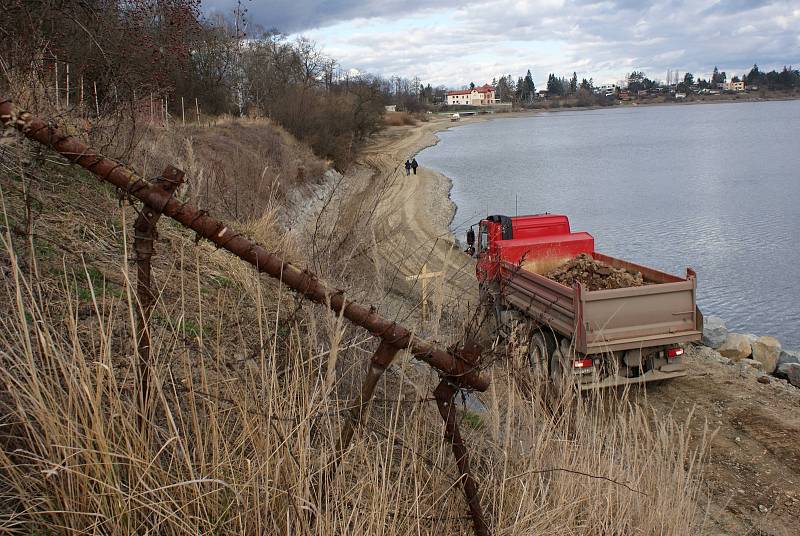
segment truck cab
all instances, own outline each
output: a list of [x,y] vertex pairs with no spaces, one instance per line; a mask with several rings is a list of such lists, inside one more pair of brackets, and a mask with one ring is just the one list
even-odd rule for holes
[[477,262],[476,274],[479,282],[483,283],[497,279],[501,261],[517,265],[539,263],[541,268],[552,267],[580,254],[594,252],[594,238],[588,232],[572,232],[567,215],[547,214],[511,217],[499,215],[490,216],[478,223],[477,246],[474,252]]

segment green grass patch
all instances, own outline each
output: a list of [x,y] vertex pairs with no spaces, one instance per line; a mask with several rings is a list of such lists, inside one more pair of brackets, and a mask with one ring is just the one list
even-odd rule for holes
[[475,430],[479,430],[483,429],[485,425],[481,416],[478,414],[467,410],[463,414],[463,420],[466,424],[466,425]]

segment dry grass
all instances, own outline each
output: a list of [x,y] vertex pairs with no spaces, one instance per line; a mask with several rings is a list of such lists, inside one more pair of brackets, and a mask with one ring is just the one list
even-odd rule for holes
[[149,176],[157,175],[170,163],[184,170],[191,180],[182,194],[197,204],[229,219],[245,221],[259,218],[272,201],[284,205],[296,196],[295,191],[305,191],[322,180],[322,175],[329,166],[282,128],[267,119],[247,118],[218,117],[212,124],[174,125],[167,129],[148,128],[137,148],[133,164]]
[[385,125],[390,126],[412,126],[417,124],[417,119],[412,115],[406,112],[386,112],[384,117],[384,121]]
[[[256,276],[250,268],[205,245],[168,222],[162,222],[155,276],[162,293],[153,318],[154,385],[142,429],[137,425],[136,374],[133,329],[135,301],[126,240],[134,214],[130,208],[117,209],[112,192],[96,188],[85,175],[60,176],[49,167],[40,171],[45,182],[7,173],[2,183],[3,226],[0,262],[4,280],[0,297],[0,367],[3,447],[0,456],[0,529],[22,533],[177,534],[454,534],[470,532],[456,471],[430,392],[438,379],[404,356],[388,372],[362,430],[356,436],[325,496],[318,495],[316,486],[329,465],[343,420],[341,411],[354,392],[376,340],[364,332],[348,328],[336,315],[301,303],[279,286]],[[701,531],[702,510],[698,505],[701,454],[689,448],[688,426],[608,393],[579,401],[566,394],[556,410],[524,382],[525,372],[499,363],[491,369],[492,387],[480,398],[486,411],[461,410],[462,430],[467,437],[488,518],[495,534],[692,534]],[[249,225],[248,232],[299,261],[303,255],[268,213]]]
[[[227,324],[200,322],[193,330],[157,328],[157,388],[150,401],[147,430],[137,429],[132,356],[120,360],[117,323],[132,314],[130,301],[109,299],[95,288],[91,314],[81,319],[79,299],[64,292],[68,315],[55,317],[37,305],[37,286],[18,273],[7,290],[16,293],[18,305],[3,320],[4,448],[0,458],[0,483],[6,503],[3,528],[119,534],[279,533],[360,534],[452,533],[466,530],[462,497],[453,488],[456,475],[438,423],[429,404],[422,403],[424,381],[390,390],[374,409],[365,429],[345,456],[340,474],[325,497],[315,495],[315,485],[330,460],[344,402],[336,396],[336,359],[364,360],[369,342],[360,337],[345,338],[340,330],[325,353],[301,326],[277,322],[272,311],[261,316],[259,335],[266,348],[251,357],[234,351],[251,343],[237,335],[250,324],[239,317]],[[550,416],[541,401],[526,399],[500,370],[485,401],[490,409],[485,415],[465,413],[461,424],[475,428],[467,432],[492,525],[497,533],[686,534],[696,531],[697,460],[680,425],[662,419],[655,425],[643,409],[618,402],[568,404],[558,416]],[[241,305],[258,309],[258,300],[243,303],[223,295],[202,307]],[[407,363],[392,374],[398,377],[415,373]]]

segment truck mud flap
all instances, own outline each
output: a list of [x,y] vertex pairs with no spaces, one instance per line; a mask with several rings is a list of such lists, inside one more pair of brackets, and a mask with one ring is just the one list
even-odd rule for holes
[[665,380],[675,378],[686,376],[688,371],[684,369],[682,370],[674,370],[667,372],[656,370],[651,370],[640,376],[631,378],[619,376],[610,376],[599,381],[583,383],[579,383],[580,390],[582,391],[634,384]]

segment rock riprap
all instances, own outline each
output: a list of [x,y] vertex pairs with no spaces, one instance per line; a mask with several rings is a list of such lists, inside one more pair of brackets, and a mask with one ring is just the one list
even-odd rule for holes
[[729,333],[721,346],[716,350],[723,356],[729,358],[734,361],[738,361],[750,357],[752,354],[752,350],[750,342],[745,335],[734,333]]
[[783,373],[790,383],[796,387],[800,388],[800,364],[792,363],[781,365],[780,369]]
[[583,253],[546,273],[545,277],[570,287],[579,282],[586,286],[589,290],[603,290],[644,286],[645,282],[641,272],[632,272],[619,268],[615,268],[605,263],[596,260],[587,254]]
[[782,350],[779,356],[778,361],[778,366],[791,363],[800,364],[800,351]]
[[761,336],[751,343],[752,357],[761,363],[763,369],[766,373],[771,374],[775,371],[781,351],[781,345],[779,341],[773,337],[769,336]]
[[707,316],[704,320],[702,339],[701,342],[706,346],[716,349],[722,345],[727,337],[728,332],[724,320],[716,316]]

